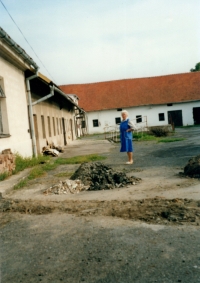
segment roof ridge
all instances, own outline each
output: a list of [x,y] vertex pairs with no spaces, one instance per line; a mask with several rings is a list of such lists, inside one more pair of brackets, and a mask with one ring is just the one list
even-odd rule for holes
[[70,86],[87,85],[91,85],[104,83],[108,83],[120,81],[137,80],[149,79],[166,77],[172,76],[183,75],[193,74],[197,72],[187,72],[185,73],[169,74],[165,75],[148,77],[130,78],[120,79],[105,81],[94,82],[88,83],[80,83],[64,84],[60,85],[60,87],[64,86],[68,86],[72,85]]

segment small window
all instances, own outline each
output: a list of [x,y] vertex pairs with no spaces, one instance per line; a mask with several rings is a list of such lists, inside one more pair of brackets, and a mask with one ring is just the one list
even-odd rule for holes
[[121,122],[121,118],[120,117],[116,117],[115,120],[115,124],[120,124]]
[[96,120],[93,120],[93,127],[99,127],[99,123],[98,119],[94,119]]
[[117,111],[122,111],[122,109],[120,108],[118,108]]
[[172,105],[174,104],[171,103],[167,104],[167,106],[174,106]]
[[44,117],[42,114],[41,116],[42,130],[43,135],[43,139],[47,138],[46,137],[45,124]]
[[48,125],[49,137],[51,137],[51,126],[50,117],[48,115],[47,119],[48,121]]
[[159,121],[165,121],[165,117],[164,113],[160,113],[158,114],[159,118]]
[[81,128],[86,128],[86,126],[85,121],[81,121]]
[[55,121],[55,119],[56,118],[52,117],[53,124],[54,136],[56,135]]
[[136,115],[136,123],[138,123],[142,122],[142,115]]

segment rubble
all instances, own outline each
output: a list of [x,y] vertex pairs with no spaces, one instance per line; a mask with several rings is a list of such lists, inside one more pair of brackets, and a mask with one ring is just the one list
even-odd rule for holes
[[43,155],[49,155],[57,157],[58,156],[60,152],[64,152],[63,148],[60,146],[53,145],[55,144],[53,142],[50,144],[49,145],[47,141],[47,146],[43,147],[42,150]]
[[189,159],[188,163],[184,168],[184,174],[187,176],[194,178],[200,178],[200,155],[197,155],[197,156],[190,159]]
[[64,180],[66,181],[61,181],[53,186],[44,191],[43,194],[47,195],[50,194],[59,194],[57,195],[64,194],[69,194],[67,193],[75,194],[81,192],[79,191],[84,191],[88,189],[89,187],[84,185],[80,180],[75,180],[75,181],[68,179]]
[[80,180],[87,186],[89,186],[88,190],[102,190],[118,188],[124,187],[128,185],[129,184],[134,185],[140,181],[142,180],[133,176],[131,177],[126,176],[126,172],[116,171],[111,168],[100,162],[93,162],[91,163],[83,163],[76,171],[71,177],[70,179],[73,180],[79,179]]
[[5,151],[4,149],[0,155],[0,174],[5,173],[11,174],[15,169],[15,157],[13,153],[12,154],[11,149],[5,149]]

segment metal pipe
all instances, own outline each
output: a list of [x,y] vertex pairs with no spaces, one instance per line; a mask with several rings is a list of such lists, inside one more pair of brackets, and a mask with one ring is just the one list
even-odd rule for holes
[[38,77],[38,70],[36,74],[31,76],[27,78],[26,79],[26,83],[28,98],[29,112],[30,128],[31,132],[32,144],[33,156],[36,157],[37,157],[37,151],[36,142],[35,133],[33,117],[32,104],[31,94],[30,87],[30,80],[31,80]]
[[53,88],[51,85],[50,87],[50,94],[47,95],[36,101],[32,103],[32,107],[33,106],[41,102],[46,100],[51,97],[54,96],[54,85]]

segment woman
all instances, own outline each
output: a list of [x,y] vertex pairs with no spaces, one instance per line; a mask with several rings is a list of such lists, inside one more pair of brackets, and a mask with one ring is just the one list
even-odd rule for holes
[[127,152],[128,160],[129,161],[125,163],[127,164],[133,164],[133,152],[132,135],[132,131],[134,130],[134,126],[133,123],[131,123],[128,117],[128,112],[125,110],[121,111],[122,121],[120,125],[120,133],[121,147],[120,152]]

